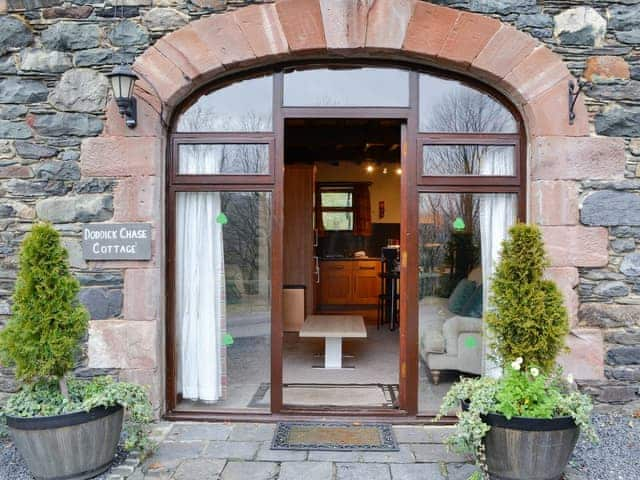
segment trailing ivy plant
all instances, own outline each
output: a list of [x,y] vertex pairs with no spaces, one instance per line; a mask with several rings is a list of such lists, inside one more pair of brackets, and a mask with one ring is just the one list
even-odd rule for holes
[[[503,415],[508,419],[518,416],[532,418],[551,418],[563,416],[571,416],[582,433],[593,442],[597,441],[597,436],[591,422],[592,402],[589,396],[578,391],[570,375],[563,379],[559,368],[549,375],[541,373],[537,367],[532,367],[528,370],[520,369],[524,359],[516,359],[507,369],[504,376],[499,379],[484,377],[463,379],[452,386],[443,399],[437,420],[453,411],[458,409],[458,421],[454,432],[447,440],[449,447],[459,453],[472,455],[483,473],[470,479],[480,479],[484,475],[485,465],[484,438],[491,428],[482,418],[489,413],[495,413]],[[465,402],[465,409],[459,411],[460,403]]]
[[9,398],[3,409],[4,415],[20,417],[28,417],[49,416],[90,410],[97,407],[110,407],[118,405],[124,407],[127,413],[124,425],[124,449],[129,450],[137,450],[144,454],[151,452],[156,446],[149,438],[149,427],[153,419],[153,410],[144,387],[139,385],[122,382],[116,382],[110,377],[104,376],[86,380],[68,378],[68,397],[62,395],[56,380],[42,380],[32,384],[26,384],[20,391]]
[[77,300],[79,284],[70,271],[67,252],[61,243],[59,234],[50,224],[37,224],[25,238],[20,252],[19,267],[13,298],[12,316],[0,335],[0,361],[5,365],[15,367],[15,375],[23,384],[21,390],[9,398],[0,414],[23,417],[49,416],[88,410],[98,407],[122,406],[126,409],[125,432],[125,448],[148,453],[154,447],[149,438],[149,425],[153,419],[152,407],[145,389],[138,385],[114,381],[109,377],[98,377],[91,380],[81,380],[67,377],[74,365],[80,342],[87,332],[88,312]]
[[485,320],[492,335],[492,348],[506,365],[517,358],[524,358],[523,369],[534,367],[541,369],[543,373],[549,374],[554,370],[556,357],[564,348],[566,336],[569,330],[567,311],[563,303],[562,295],[553,281],[543,278],[544,270],[548,265],[540,229],[534,225],[518,224],[509,229],[510,238],[503,242],[501,257],[492,280],[489,302],[491,307],[486,315]]

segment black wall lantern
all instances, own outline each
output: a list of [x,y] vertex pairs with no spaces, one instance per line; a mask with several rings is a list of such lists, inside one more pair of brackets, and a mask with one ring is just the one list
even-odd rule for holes
[[129,65],[121,64],[113,68],[112,72],[106,75],[110,80],[115,99],[118,106],[120,114],[125,118],[126,125],[130,128],[134,128],[137,123],[137,106],[136,99],[133,95],[133,91],[135,82],[139,77],[135,74]]

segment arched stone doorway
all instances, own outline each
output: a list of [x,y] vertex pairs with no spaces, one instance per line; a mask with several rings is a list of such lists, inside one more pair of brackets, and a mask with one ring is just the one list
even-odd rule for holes
[[[280,0],[273,4],[257,5],[199,20],[161,39],[135,62],[134,69],[142,76],[136,87],[140,110],[138,128],[125,130],[114,105],[110,106],[104,136],[88,140],[83,147],[89,157],[104,158],[114,151],[126,151],[128,177],[115,200],[115,210],[128,218],[132,216],[130,210],[144,208],[144,213],[155,221],[154,267],[127,272],[148,294],[133,316],[155,321],[148,333],[155,346],[155,365],[149,365],[157,395],[162,398],[164,345],[162,341],[163,309],[155,306],[157,298],[164,298],[163,260],[165,253],[162,192],[167,126],[175,109],[190,93],[211,82],[219,82],[248,70],[283,61],[305,61],[335,57],[356,59],[366,57],[384,60],[401,60],[450,70],[487,83],[510,99],[522,115],[526,129],[531,192],[536,200],[535,207],[529,206],[528,220],[534,221],[554,206],[559,185],[546,181],[542,166],[552,164],[561,169],[571,160],[566,153],[576,137],[589,137],[586,107],[579,98],[576,108],[577,119],[572,126],[568,121],[567,84],[572,77],[562,60],[533,38],[491,18],[412,0],[364,2],[342,2],[338,5],[312,0]],[[545,232],[554,265],[550,272],[560,280],[570,305],[575,309],[577,300],[572,290],[577,280],[577,267],[606,264],[606,230],[578,226],[577,218],[546,227]],[[126,165],[111,164],[101,173],[122,172]],[[585,254],[566,256],[567,250],[574,252],[584,247]],[[136,291],[125,291],[125,302],[136,295]],[[590,149],[588,138],[578,142]]]

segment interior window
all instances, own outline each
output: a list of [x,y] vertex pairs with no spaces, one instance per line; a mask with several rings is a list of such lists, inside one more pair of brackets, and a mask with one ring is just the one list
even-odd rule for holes
[[353,230],[354,217],[353,202],[353,187],[347,187],[339,188],[337,187],[320,187],[320,206],[322,214],[322,220],[324,231],[349,231]]

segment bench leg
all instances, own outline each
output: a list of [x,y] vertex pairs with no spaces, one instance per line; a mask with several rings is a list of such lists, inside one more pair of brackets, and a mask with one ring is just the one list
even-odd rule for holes
[[325,368],[330,369],[338,369],[342,368],[342,337],[326,337],[325,342]]

